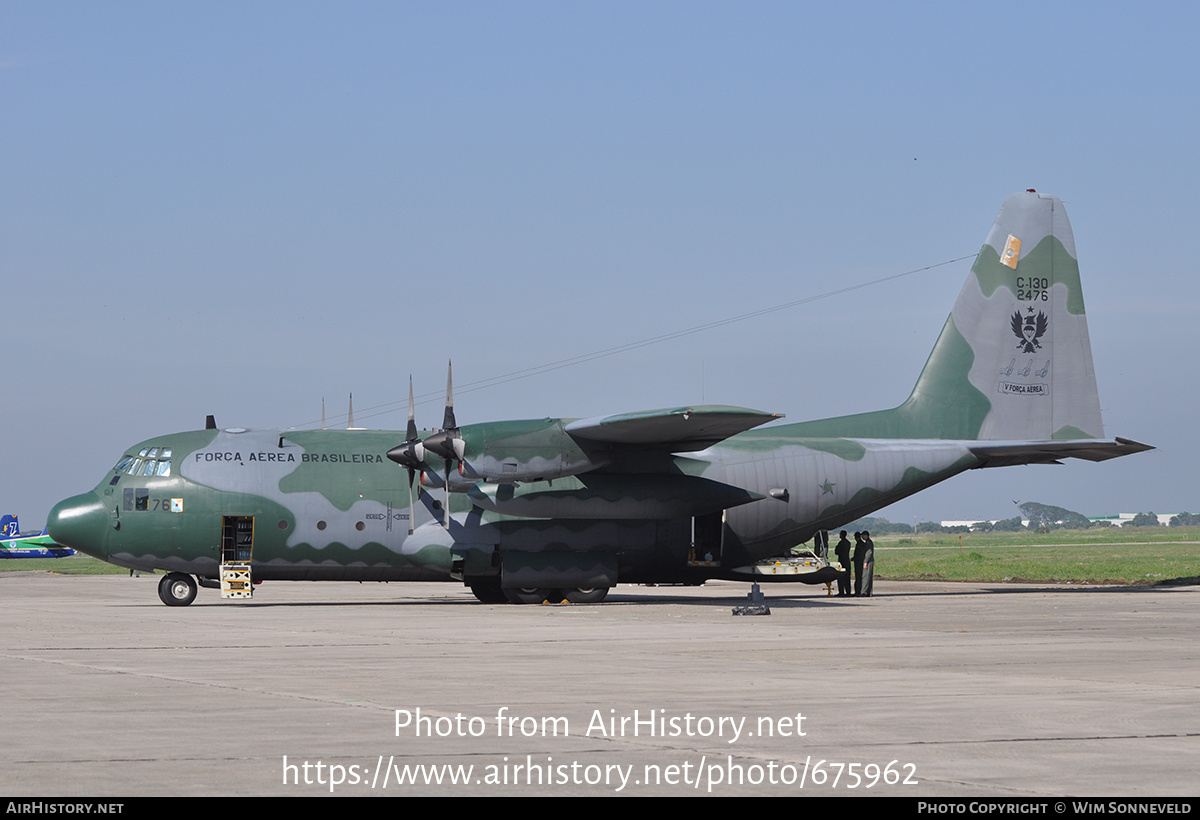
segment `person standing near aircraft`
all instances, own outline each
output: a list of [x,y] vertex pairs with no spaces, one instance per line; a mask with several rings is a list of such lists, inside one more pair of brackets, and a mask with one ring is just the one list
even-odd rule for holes
[[846,533],[843,529],[840,533],[840,539],[835,546],[835,554],[840,567],[840,572],[838,578],[838,597],[848,597],[850,593],[850,562],[851,546]]
[[860,586],[859,595],[863,597],[871,597],[873,590],[874,552],[874,545],[868,531],[862,531],[862,538],[863,558],[860,567]]
[[854,569],[854,589],[852,594],[857,596],[862,594],[863,572],[864,566],[865,550],[861,532],[855,532],[854,537],[855,541],[854,550],[852,558]]

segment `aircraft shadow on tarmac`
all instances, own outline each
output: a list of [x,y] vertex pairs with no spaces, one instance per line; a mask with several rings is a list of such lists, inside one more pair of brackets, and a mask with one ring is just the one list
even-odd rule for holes
[[[968,582],[947,582],[944,589],[904,589],[877,591],[871,598],[885,600],[890,597],[922,598],[1059,593],[1153,593],[1165,588],[1200,584],[1200,578],[1185,578],[1149,585],[1041,584],[1032,583],[975,585]],[[663,604],[704,608],[724,608],[748,604],[749,587],[734,593],[706,595],[682,594],[673,591],[679,587],[663,586],[659,587],[637,587],[638,593],[614,591],[600,604],[548,603],[543,606],[558,608],[632,607]],[[460,607],[471,600],[470,591],[463,589],[463,595],[402,596],[387,600],[357,600],[350,598],[338,601],[273,601],[261,598],[233,603],[219,600],[197,601],[194,606],[207,607],[274,608],[426,607],[433,606]],[[863,605],[863,601],[850,598],[843,600],[814,591],[809,585],[793,594],[786,594],[776,585],[764,591],[766,605],[776,608],[833,608]],[[477,604],[482,609],[517,609],[510,604]],[[134,608],[142,604],[130,603]],[[938,582],[920,582],[931,585]]]

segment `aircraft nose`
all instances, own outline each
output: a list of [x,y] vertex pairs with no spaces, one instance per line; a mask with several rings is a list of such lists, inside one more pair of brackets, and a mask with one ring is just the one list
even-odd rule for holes
[[106,558],[104,547],[104,539],[111,526],[110,515],[96,494],[89,492],[63,500],[53,507],[48,516],[47,531],[56,543],[73,548],[102,559]]

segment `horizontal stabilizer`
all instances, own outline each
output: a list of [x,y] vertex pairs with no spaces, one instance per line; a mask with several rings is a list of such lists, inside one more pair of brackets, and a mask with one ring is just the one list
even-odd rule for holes
[[781,419],[782,415],[738,407],[710,405],[700,405],[691,407],[671,408],[580,419],[566,425],[565,430],[574,440],[610,444],[660,446],[677,451],[700,450],[740,433],[774,420]]
[[1045,463],[1056,463],[1063,458],[1077,458],[1097,462],[1156,448],[1134,441],[1118,437],[1114,441],[1100,440],[1081,440],[1030,442],[988,442],[970,446],[972,453],[985,461],[980,467],[991,467]]

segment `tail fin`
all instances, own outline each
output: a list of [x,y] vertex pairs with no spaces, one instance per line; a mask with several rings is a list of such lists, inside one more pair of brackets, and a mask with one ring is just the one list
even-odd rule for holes
[[974,440],[1070,440],[1102,438],[1103,428],[1073,235],[1064,207],[1058,198],[1030,191],[1011,195],[1003,205],[910,398],[896,411],[913,423],[923,418],[937,425],[920,437]]
[[1057,198],[1029,191],[1011,196],[1004,203],[909,399],[894,409],[801,423],[791,428],[800,436],[824,437],[962,440],[980,442],[971,448],[988,466],[1052,460],[1069,456],[1099,460],[1153,448],[1122,439],[1101,443],[1103,429],[1073,236],[1063,205]]
[[0,537],[8,538],[17,536],[19,532],[18,517],[15,515],[3,515],[0,519]]

